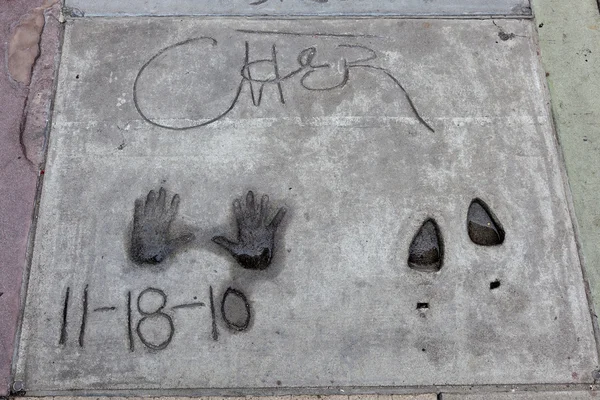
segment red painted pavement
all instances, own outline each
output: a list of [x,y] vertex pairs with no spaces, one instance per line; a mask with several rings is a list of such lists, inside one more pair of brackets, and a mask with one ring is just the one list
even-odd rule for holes
[[60,25],[57,19],[58,5],[45,11],[46,22],[42,36],[41,53],[35,65],[30,85],[27,86],[13,80],[8,74],[7,51],[11,36],[20,20],[34,8],[42,5],[42,0],[0,0],[0,53],[2,57],[2,68],[0,74],[0,294],[0,397],[8,393],[11,365],[15,343],[15,336],[20,310],[22,280],[27,261],[27,247],[34,207],[38,175],[43,156],[43,145],[50,105],[57,55]]

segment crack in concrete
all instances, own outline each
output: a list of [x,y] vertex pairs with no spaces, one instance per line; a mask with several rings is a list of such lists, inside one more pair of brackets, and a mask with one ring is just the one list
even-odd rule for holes
[[28,95],[25,99],[23,110],[19,124],[19,146],[20,146],[23,158],[33,167],[35,168],[34,162],[29,158],[26,145],[24,141],[24,136],[23,134],[25,129],[28,112],[29,98]]

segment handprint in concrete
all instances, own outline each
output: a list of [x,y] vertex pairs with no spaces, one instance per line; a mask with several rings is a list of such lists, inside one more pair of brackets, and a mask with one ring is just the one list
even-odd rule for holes
[[257,209],[253,191],[248,191],[246,198],[245,210],[242,206],[240,199],[236,199],[233,203],[233,207],[238,229],[237,241],[234,242],[223,236],[216,236],[212,238],[214,242],[226,249],[243,268],[257,270],[263,270],[269,267],[273,255],[275,238],[275,234],[286,213],[286,208],[280,207],[272,221],[267,223],[268,211],[268,205],[269,199],[267,195],[263,195],[261,199],[260,205]]
[[165,189],[161,187],[157,195],[153,189],[149,192],[145,200],[137,199],[135,203],[134,217],[130,253],[132,260],[139,264],[159,264],[172,253],[179,248],[194,239],[194,235],[190,233],[177,236],[171,234],[171,226],[177,215],[180,201],[178,193],[172,197],[171,202],[167,205],[167,194]]

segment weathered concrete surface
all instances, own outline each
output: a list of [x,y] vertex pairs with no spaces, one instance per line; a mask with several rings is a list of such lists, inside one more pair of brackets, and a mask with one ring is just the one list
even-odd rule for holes
[[600,224],[600,204],[598,194],[600,190],[600,46],[600,15],[596,0],[585,0],[569,3],[558,0],[534,1],[542,57],[552,95],[553,109],[557,130],[563,149],[580,235],[581,246],[585,262],[587,275],[593,295],[596,310],[600,310]]
[[442,400],[588,400],[597,399],[600,395],[595,391],[565,391],[563,392],[538,392],[516,393],[494,393],[472,394],[442,394]]
[[201,1],[191,0],[131,0],[127,1],[115,0],[67,0],[67,5],[73,8],[74,15],[99,16],[126,15],[256,15],[274,16],[311,15],[347,16],[358,15],[446,15],[450,16],[479,15],[496,15],[531,16],[529,0],[397,0],[265,0],[205,0]]
[[[331,387],[367,387],[432,385],[590,383],[598,360],[548,104],[531,21],[365,20],[257,21],[231,19],[113,19],[75,20],[68,26],[17,371],[31,394],[85,389],[87,394],[118,390],[177,389],[208,392]],[[277,233],[273,264],[265,271],[242,270],[229,253],[210,240],[217,235],[235,238],[232,202],[250,190],[271,195],[270,220],[280,206],[288,210]],[[407,267],[408,249],[415,233],[428,217],[434,218],[442,234],[443,261],[440,273],[418,272]],[[467,232],[467,211],[474,197],[485,201],[506,233],[502,245],[485,247],[472,243]],[[172,237],[153,242],[167,259],[156,266],[134,264],[129,257],[131,232],[167,232],[172,219]],[[247,297],[251,316],[245,332],[247,311],[239,293],[221,305],[230,286]],[[169,194],[140,201],[134,224],[134,202],[163,185]],[[196,241],[178,250],[171,238],[194,232]],[[158,223],[150,229],[138,226],[152,212]],[[179,213],[168,207],[175,192],[180,195]]]
[[[38,168],[43,152],[43,140],[31,141],[22,135],[26,125],[33,136],[42,137],[49,113],[58,43],[58,22],[51,19],[58,14],[59,5],[43,4],[41,0],[13,0],[6,6],[0,6],[0,53],[5,61],[0,76],[0,189],[0,278],[0,396],[7,395],[10,371],[20,300],[20,292],[26,260],[26,250],[33,209],[38,173]],[[31,118],[34,114],[39,121],[34,124]],[[31,58],[29,52],[37,53],[36,57]],[[25,146],[29,149],[29,155],[24,152]]]
[[[270,396],[222,397],[140,397],[95,397],[96,400],[110,400],[115,399],[119,400],[123,399],[136,400],[436,400],[437,394],[421,394],[419,395],[352,395],[348,396],[342,395],[320,396],[308,396],[304,395],[300,396],[296,395],[292,396]],[[41,400],[85,400],[90,397],[82,397],[60,396],[58,397],[42,397]],[[39,400],[39,397],[23,397],[22,400]]]

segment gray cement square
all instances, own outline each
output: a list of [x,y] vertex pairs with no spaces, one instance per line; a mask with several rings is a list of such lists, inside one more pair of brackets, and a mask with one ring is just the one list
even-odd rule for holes
[[377,0],[211,0],[130,0],[126,1],[116,0],[66,0],[67,6],[74,8],[73,15],[100,16],[129,15],[183,15],[242,16],[246,15],[261,16],[373,16],[381,15],[394,16],[432,16],[505,15],[525,17],[532,16],[529,0]]
[[[177,390],[211,394],[341,387],[394,387],[434,385],[591,383],[598,359],[561,167],[531,21],[521,20],[309,20],[293,21],[197,18],[124,18],[71,21],[66,30],[56,104],[17,367],[17,379],[23,380],[29,393]],[[271,204],[258,208],[262,194],[269,194]],[[257,199],[245,197],[251,189]]]

